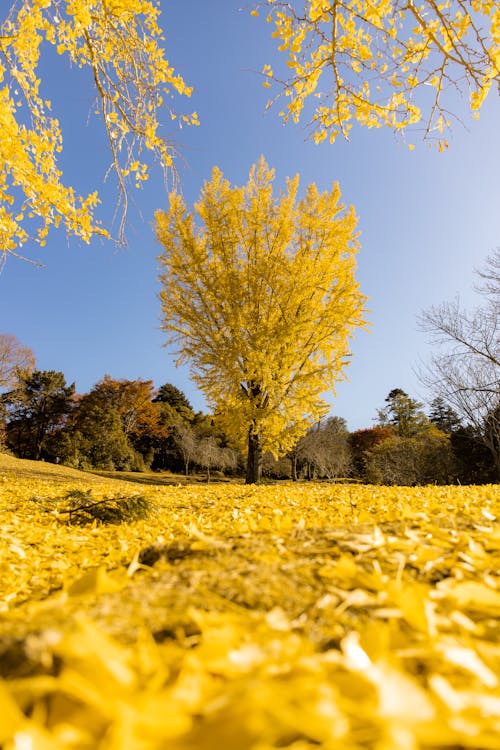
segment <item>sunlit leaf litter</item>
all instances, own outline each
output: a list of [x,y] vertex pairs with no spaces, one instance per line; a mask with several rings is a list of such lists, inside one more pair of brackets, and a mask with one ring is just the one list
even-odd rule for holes
[[[2,517],[0,572],[0,746],[6,750],[44,749],[172,750],[251,750],[332,748],[392,750],[427,748],[500,748],[500,646],[498,640],[500,612],[500,491],[498,486],[405,488],[303,483],[252,487],[234,484],[157,487],[121,482],[0,456],[0,510]],[[75,497],[102,508],[141,509],[138,520],[74,516]]]

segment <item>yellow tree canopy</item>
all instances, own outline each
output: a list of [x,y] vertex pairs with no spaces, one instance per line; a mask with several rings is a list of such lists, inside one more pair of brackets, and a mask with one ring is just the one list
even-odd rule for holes
[[441,150],[448,145],[441,134],[450,126],[449,91],[469,92],[471,110],[476,116],[492,85],[500,83],[500,9],[498,4],[487,0],[462,1],[408,0],[268,0],[264,4],[270,9],[266,20],[274,26],[273,34],[286,58],[286,72],[282,77],[268,65],[264,66],[265,86],[278,83],[277,99],[284,95],[287,103],[281,113],[285,120],[308,119],[314,141],[335,140],[339,133],[347,138],[355,122],[367,127],[387,126],[398,132],[418,123],[426,139],[437,139]]
[[310,424],[325,415],[329,408],[320,395],[334,386],[348,360],[350,333],[363,323],[364,298],[355,279],[355,257],[358,247],[354,209],[344,210],[338,185],[323,194],[311,183],[302,199],[297,200],[298,177],[287,180],[285,191],[273,197],[273,172],[263,158],[251,169],[247,185],[233,188],[216,167],[209,182],[205,183],[196,210],[202,226],[197,226],[194,215],[188,212],[180,195],[172,192],[168,212],[157,211],[157,235],[164,248],[161,264],[163,327],[169,334],[169,341],[178,345],[179,361],[190,361],[192,376],[222,420],[226,429],[243,443],[250,433],[260,438],[263,447],[278,453],[289,449]]
[[[144,0],[17,0],[0,27],[0,252],[18,254],[28,239],[34,239],[43,247],[50,228],[62,224],[68,232],[88,242],[94,234],[108,235],[107,229],[99,225],[94,216],[98,195],[79,196],[73,187],[65,185],[56,159],[62,148],[62,134],[58,118],[51,114],[51,104],[43,95],[38,69],[43,46],[52,45],[74,65],[90,68],[96,91],[96,109],[106,131],[111,154],[111,168],[117,176],[122,211],[118,238],[123,241],[129,183],[138,187],[148,176],[144,155],[148,151],[153,152],[165,170],[171,169],[174,152],[173,145],[162,138],[159,132],[158,110],[163,105],[174,120],[177,116],[168,103],[174,94],[190,95],[190,90],[165,58],[161,43],[163,36],[157,22],[159,13],[155,3]],[[195,114],[181,116],[186,123],[198,123]]]

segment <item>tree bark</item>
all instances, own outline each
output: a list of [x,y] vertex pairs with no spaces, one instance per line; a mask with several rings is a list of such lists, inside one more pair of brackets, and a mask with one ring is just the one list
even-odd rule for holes
[[249,430],[248,437],[248,450],[247,461],[246,484],[258,484],[261,478],[262,464],[262,439],[260,434],[255,432],[252,425]]
[[490,448],[490,450],[492,454],[496,472],[497,481],[500,482],[500,451],[498,448],[494,449]]

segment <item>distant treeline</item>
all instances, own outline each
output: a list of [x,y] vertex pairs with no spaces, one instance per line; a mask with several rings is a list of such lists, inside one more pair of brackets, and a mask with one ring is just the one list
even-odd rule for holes
[[[60,463],[82,469],[130,471],[169,471],[188,475],[194,471],[204,471],[208,480],[217,472],[230,476],[245,475],[245,458],[238,446],[233,444],[219,427],[214,416],[195,411],[182,391],[168,382],[156,390],[151,380],[116,380],[107,375],[86,394],[76,394],[74,385],[68,385],[62,372],[36,370],[19,374],[13,388],[0,396],[0,449],[11,451],[17,457]],[[461,422],[456,413],[440,397],[433,400],[427,415],[420,403],[397,387],[388,394],[384,408],[378,410],[375,426],[349,433],[344,419],[332,416],[312,426],[287,455],[277,457],[268,452],[264,457],[263,476],[274,479],[350,479],[368,483],[405,485],[462,483],[469,484],[496,482],[495,461],[478,428]]]

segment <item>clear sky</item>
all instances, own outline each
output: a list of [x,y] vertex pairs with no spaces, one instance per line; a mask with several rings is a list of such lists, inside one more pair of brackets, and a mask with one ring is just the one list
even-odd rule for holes
[[[389,390],[399,386],[415,397],[426,398],[414,371],[431,350],[425,335],[417,329],[417,315],[424,308],[459,295],[468,307],[477,301],[472,291],[473,271],[500,242],[500,99],[492,94],[477,122],[467,118],[467,128],[455,126],[448,151],[441,154],[411,137],[417,148],[412,152],[389,131],[355,129],[349,143],[313,145],[302,126],[281,124],[277,108],[264,112],[268,94],[257,71],[277,58],[269,26],[233,0],[192,0],[188,3],[161,1],[168,59],[194,89],[192,99],[178,105],[200,114],[200,128],[169,129],[182,157],[177,164],[184,198],[191,206],[215,164],[233,184],[243,184],[261,153],[276,170],[278,187],[288,175],[300,174],[302,187],[313,181],[323,190],[338,180],[345,203],[355,205],[361,233],[358,278],[369,301],[371,333],[359,332],[353,342],[353,361],[346,371],[349,382],[339,384],[336,397],[328,393],[333,413],[346,419],[350,430],[370,427]],[[107,373],[115,378],[152,379],[157,386],[169,381],[184,391],[196,409],[205,409],[203,397],[190,382],[187,368],[175,369],[173,354],[163,346],[158,295],[158,248],[152,228],[154,210],[167,207],[167,194],[160,175],[155,173],[145,188],[135,194],[128,229],[128,247],[122,250],[96,240],[90,247],[53,231],[45,248],[25,250],[45,263],[41,269],[10,258],[0,275],[0,331],[13,334],[34,350],[39,368],[61,370],[82,394]],[[84,192],[99,189],[103,197],[102,218],[108,222],[114,213],[113,186],[101,184],[109,159],[97,122],[89,118],[93,98],[86,73],[65,68],[65,59],[49,55],[44,65],[45,91],[62,123],[66,143],[62,162],[66,180]]]

